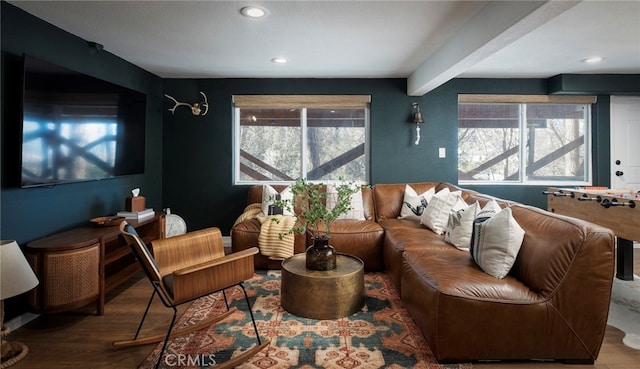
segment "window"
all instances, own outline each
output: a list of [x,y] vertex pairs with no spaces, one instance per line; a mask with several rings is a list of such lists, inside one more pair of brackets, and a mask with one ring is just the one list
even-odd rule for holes
[[561,182],[565,185],[586,185],[591,183],[591,154],[590,145],[591,117],[590,104],[596,101],[593,97],[541,96],[460,95],[458,107],[458,178],[460,183],[472,184],[493,183],[557,184]]
[[234,137],[235,141],[234,158],[235,184],[290,182],[302,178],[312,181],[352,180],[367,184],[369,171],[368,148],[369,106],[370,96],[356,95],[331,96],[327,95],[312,96],[306,95],[234,95]]

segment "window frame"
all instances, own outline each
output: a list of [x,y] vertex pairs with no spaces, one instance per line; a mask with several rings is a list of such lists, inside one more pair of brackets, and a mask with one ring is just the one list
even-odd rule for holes
[[[290,184],[294,182],[290,180],[273,181],[249,180],[240,180],[240,156],[241,122],[240,109],[245,108],[292,109],[300,109],[301,151],[300,155],[302,159],[301,168],[301,175],[306,177],[307,171],[306,149],[307,141],[307,109],[364,109],[364,157],[365,165],[364,180],[357,180],[360,184],[369,184],[370,172],[370,111],[371,95],[233,95],[232,115],[233,119],[233,151],[232,155],[233,167],[233,185],[256,185],[267,184],[271,185]],[[312,183],[327,183],[335,180],[308,180]]]
[[[486,185],[525,186],[590,186],[593,182],[593,153],[592,149],[593,121],[593,105],[597,100],[596,96],[542,95],[505,95],[483,94],[458,94],[458,112],[460,104],[509,104],[518,105],[519,115],[518,119],[519,141],[519,147],[518,154],[520,159],[518,169],[521,174],[520,179],[516,180],[488,181],[483,181],[460,179],[458,174],[458,184],[465,185],[482,186]],[[526,144],[529,138],[526,117],[522,111],[527,109],[528,105],[536,104],[544,105],[561,104],[586,105],[585,120],[586,118],[584,136],[586,180],[530,180],[527,174],[527,156],[530,150]],[[459,146],[458,149],[456,170],[460,172],[459,161]],[[460,125],[458,115],[457,123],[459,136]]]

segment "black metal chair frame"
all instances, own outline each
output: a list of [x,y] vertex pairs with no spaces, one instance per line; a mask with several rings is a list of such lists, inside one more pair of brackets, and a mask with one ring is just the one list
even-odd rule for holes
[[[170,339],[191,333],[212,325],[224,319],[237,310],[237,307],[230,308],[225,292],[226,289],[232,288],[238,286],[242,289],[244,296],[251,318],[258,344],[243,353],[215,366],[219,369],[231,368],[245,361],[269,345],[270,340],[261,340],[255,320],[250,301],[245,288],[242,282],[237,283],[215,291],[208,292],[179,303],[173,304],[164,289],[159,282],[155,281],[150,272],[141,260],[148,256],[140,255],[136,245],[130,242],[130,246],[136,258],[141,262],[144,272],[151,283],[154,289],[132,340],[113,341],[114,347],[128,347],[148,344],[163,341],[163,345],[156,363],[155,368],[159,368]],[[214,293],[222,293],[227,311],[216,316],[186,327],[173,331],[177,316],[177,306],[190,302]],[[166,334],[157,335],[143,338],[138,338],[153,301],[157,294],[164,306],[173,310],[172,319]],[[140,247],[147,247],[137,234],[128,233],[135,238]],[[153,257],[149,254],[149,258],[153,261]]]

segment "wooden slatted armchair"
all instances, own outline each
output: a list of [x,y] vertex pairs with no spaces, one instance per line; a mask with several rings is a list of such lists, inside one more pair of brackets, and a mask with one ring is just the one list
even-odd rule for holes
[[[257,247],[225,255],[223,247],[221,232],[218,228],[209,228],[169,238],[152,241],[153,254],[132,226],[124,220],[120,225],[120,231],[129,244],[154,288],[153,292],[133,339],[113,342],[114,346],[123,347],[140,345],[164,341],[156,366],[158,368],[168,343],[171,338],[187,334],[199,330],[225,318],[238,308],[230,309],[224,290],[238,285],[243,291],[254,328],[258,344],[242,354],[216,366],[216,368],[231,368],[245,361],[269,345],[269,340],[261,341],[246,291],[242,283],[254,275],[253,255],[259,252]],[[221,292],[225,301],[227,311],[213,318],[179,329],[173,330],[177,314],[177,306],[216,292]],[[157,294],[165,306],[173,310],[173,316],[166,334],[143,338],[138,337],[152,302]]]

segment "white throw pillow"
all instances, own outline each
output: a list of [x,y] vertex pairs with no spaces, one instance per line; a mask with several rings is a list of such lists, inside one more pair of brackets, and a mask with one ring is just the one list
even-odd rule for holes
[[500,206],[495,200],[491,199],[485,205],[478,213],[476,216],[476,219],[484,218],[488,218],[494,215],[502,210]]
[[398,219],[406,219],[419,221],[421,216],[426,208],[428,203],[435,193],[435,187],[433,187],[419,195],[416,192],[410,185],[405,185],[405,189],[403,203]]
[[268,215],[268,211],[269,205],[273,205],[275,201],[276,195],[280,194],[282,200],[288,200],[291,205],[291,211],[286,208],[283,209],[283,215],[294,216],[293,209],[293,199],[294,197],[291,191],[291,186],[286,187],[282,192],[278,193],[272,186],[268,185],[263,185],[262,198],[262,215],[264,216]]
[[421,223],[432,230],[436,234],[441,235],[445,233],[447,225],[449,214],[452,209],[457,211],[467,206],[461,196],[461,191],[455,191],[451,192],[448,188],[444,188],[434,195],[429,202],[425,210],[420,218]]
[[[339,216],[338,219],[346,219],[365,220],[364,213],[364,208],[362,194],[362,190],[360,186],[357,191],[351,195],[350,205],[351,209],[346,213]],[[336,186],[333,184],[328,184],[326,187],[326,206],[329,211],[333,210],[337,203],[338,194]]]
[[470,246],[474,227],[474,223],[478,222],[478,223],[491,217],[502,210],[500,206],[495,200],[491,199],[486,203],[484,207],[480,208],[479,203],[476,201],[478,205],[474,219],[471,220],[471,224],[468,229],[469,235],[469,239],[466,248],[468,250]]
[[452,209],[449,214],[447,225],[447,230],[445,236],[445,241],[462,250],[469,250],[473,227],[474,220],[481,209],[479,204],[476,200],[476,202],[462,209],[456,211]]
[[513,217],[511,208],[505,208],[488,218],[479,218],[474,222],[473,229],[474,227],[470,250],[471,256],[481,269],[486,273],[500,279],[504,278],[510,271],[516,259],[522,244],[525,233]]

